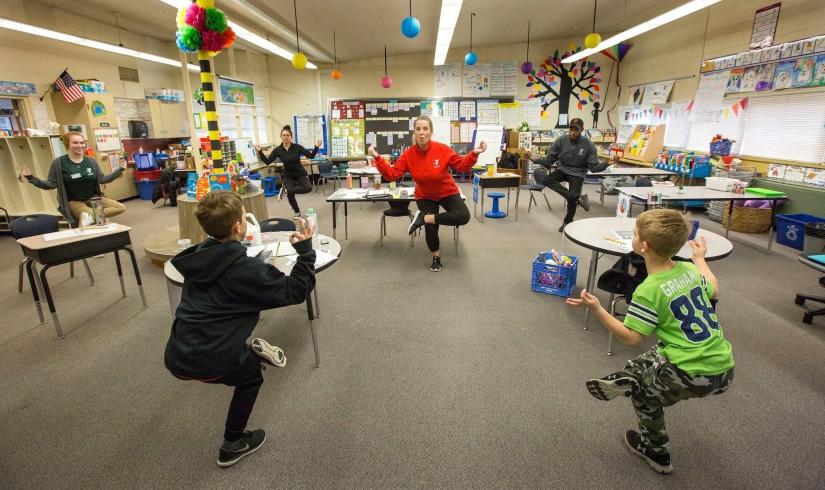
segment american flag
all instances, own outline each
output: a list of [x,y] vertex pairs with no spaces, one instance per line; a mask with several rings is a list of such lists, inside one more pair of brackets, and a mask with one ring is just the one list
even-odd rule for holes
[[83,92],[68,72],[65,69],[56,80],[55,85],[62,94],[67,103],[71,103],[84,97]]

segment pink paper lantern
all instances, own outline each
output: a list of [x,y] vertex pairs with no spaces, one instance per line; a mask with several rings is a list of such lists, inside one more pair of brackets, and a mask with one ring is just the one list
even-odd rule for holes
[[392,79],[388,76],[383,76],[380,82],[382,87],[385,88],[390,88],[392,85]]

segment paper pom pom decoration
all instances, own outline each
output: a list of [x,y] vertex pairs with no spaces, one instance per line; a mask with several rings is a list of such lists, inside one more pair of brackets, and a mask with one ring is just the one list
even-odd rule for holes
[[467,65],[474,65],[477,61],[477,55],[475,52],[471,51],[465,55],[464,60]]
[[176,43],[180,50],[185,52],[208,51],[213,55],[231,46],[236,39],[236,35],[228,24],[225,13],[214,7],[213,0],[198,0],[179,10],[176,19],[178,30],[176,34]]
[[300,52],[298,52],[293,54],[291,62],[292,62],[292,65],[295,69],[302,70],[306,67],[308,61],[307,56]]
[[420,24],[419,20],[414,17],[410,16],[405,18],[404,18],[401,24],[401,33],[408,38],[413,38],[417,36],[420,32]]
[[584,41],[585,47],[591,49],[597,47],[601,42],[601,37],[598,33],[592,32],[586,36]]
[[388,76],[383,76],[380,83],[383,88],[390,88],[392,85],[392,79]]

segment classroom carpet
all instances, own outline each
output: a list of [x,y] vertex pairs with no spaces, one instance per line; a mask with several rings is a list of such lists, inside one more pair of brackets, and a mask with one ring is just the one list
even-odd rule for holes
[[[537,253],[552,248],[581,258],[577,284],[584,285],[590,252],[569,242],[557,231],[563,211],[561,198],[547,190],[553,209],[550,213],[541,198],[529,214],[523,194],[518,218],[471,220],[460,233],[460,256],[455,256],[451,228],[442,228],[443,272],[429,272],[430,256],[422,235],[410,248],[406,218],[388,218],[388,235],[379,247],[379,222],[384,202],[349,205],[349,240],[344,240],[342,219],[336,234],[343,247],[340,262],[318,275],[320,368],[316,368],[305,306],[299,305],[263,312],[255,334],[284,349],[288,360],[285,369],[269,368],[248,427],[266,429],[268,439],[261,449],[227,470],[215,465],[232,388],[177,380],[163,366],[163,353],[172,322],[163,271],[146,257],[141,244],[154,232],[177,224],[177,209],[132,199],[117,221],[130,226],[149,305],[142,307],[130,266],[125,267],[127,297],[122,298],[112,256],[89,260],[97,282],[91,287],[81,269],[70,279],[65,265],[48,273],[66,337],[57,339],[50,319],[40,326],[28,284],[17,293],[19,247],[9,235],[0,235],[0,394],[0,488],[662,488],[824,488],[825,427],[821,414],[825,401],[825,317],[803,325],[802,308],[794,304],[794,292],[823,293],[817,273],[797,262],[794,250],[775,244],[771,256],[764,253],[765,236],[733,235],[734,253],[711,265],[721,284],[718,318],[735,352],[736,373],[732,388],[723,395],[683,402],[665,410],[675,471],[666,477],[655,473],[623,445],[624,430],[637,427],[630,400],[598,401],[587,392],[585,380],[613,372],[656,341],[650,337],[635,349],[616,344],[612,357],[607,355],[607,333],[593,318],[584,330],[584,311],[565,306],[563,298],[531,292],[531,264]],[[297,197],[303,209],[315,207],[322,233],[332,233],[331,207],[319,191]],[[585,186],[593,204],[589,213],[579,209],[577,218],[614,215],[616,199],[611,196],[600,206],[594,186]],[[287,203],[267,198],[270,216],[292,216]],[[705,228],[719,232],[722,227],[697,215]],[[463,189],[472,213],[472,187],[464,182]],[[598,268],[603,272],[615,259],[606,256]]]

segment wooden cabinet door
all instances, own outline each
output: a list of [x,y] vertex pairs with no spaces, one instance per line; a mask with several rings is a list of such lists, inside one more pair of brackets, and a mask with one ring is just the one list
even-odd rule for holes
[[184,137],[188,135],[188,120],[186,117],[186,105],[182,103],[161,103],[164,123],[168,132],[167,137]]

